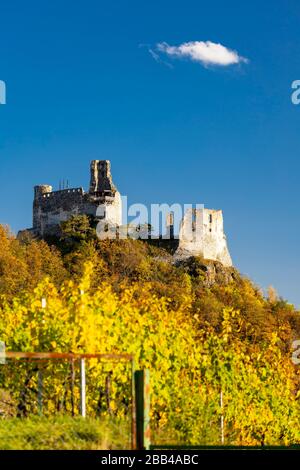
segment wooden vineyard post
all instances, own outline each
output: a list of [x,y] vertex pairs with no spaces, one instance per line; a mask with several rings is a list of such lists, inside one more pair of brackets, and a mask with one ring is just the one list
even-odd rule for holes
[[135,380],[135,362],[133,358],[131,361],[131,392],[132,412],[132,417],[131,442],[132,440],[131,445],[132,450],[136,449],[137,442],[136,433],[136,401]]
[[38,414],[41,416],[43,412],[43,373],[40,367],[38,369]]
[[5,350],[5,342],[1,341],[0,342],[0,365],[3,364],[5,364],[6,360],[5,362],[6,355]]
[[223,393],[221,389],[220,394],[220,401],[221,415],[220,422],[221,440],[221,444],[224,445],[224,419],[223,402]]
[[150,374],[149,370],[140,370],[134,372],[135,388],[136,412],[136,448],[139,450],[148,450],[150,447]]
[[82,417],[86,417],[86,380],[85,363],[85,359],[81,357],[80,362],[80,412]]
[[74,396],[75,378],[75,369],[74,358],[72,357],[70,361],[71,369],[71,408],[72,417],[76,416],[75,415],[75,409]]

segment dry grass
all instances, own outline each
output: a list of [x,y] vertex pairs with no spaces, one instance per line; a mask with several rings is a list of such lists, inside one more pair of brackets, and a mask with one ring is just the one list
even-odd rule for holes
[[59,416],[52,418],[35,417],[22,419],[14,418],[0,420],[0,450],[89,450],[126,449],[130,448],[130,427],[127,421],[114,421],[110,419],[94,419],[77,417],[73,418],[66,416]]

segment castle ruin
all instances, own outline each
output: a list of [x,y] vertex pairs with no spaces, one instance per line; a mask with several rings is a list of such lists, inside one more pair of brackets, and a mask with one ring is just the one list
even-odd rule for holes
[[221,210],[215,210],[203,208],[199,209],[188,209],[181,222],[179,234],[179,245],[176,251],[175,256],[180,257],[197,256],[201,255],[204,259],[218,261],[227,267],[232,266],[232,260],[227,245],[226,237],[224,233],[223,222],[223,214]]
[[103,217],[112,224],[121,225],[122,221],[122,207],[120,194],[117,190],[112,181],[110,162],[107,160],[95,160],[91,162],[90,171],[90,184],[89,191],[85,192],[82,187],[71,188],[55,191],[52,190],[52,186],[46,185],[39,185],[34,187],[33,218],[33,225],[32,232],[36,235],[42,237],[57,234],[61,222],[68,220],[73,215],[79,215],[84,214],[96,218],[99,213],[99,207],[103,207]]
[[[59,234],[60,224],[68,219],[73,215],[87,215],[121,229],[122,225],[122,199],[112,180],[110,162],[106,160],[92,160],[90,168],[90,189],[86,193],[82,187],[70,188],[53,191],[51,185],[39,185],[34,187],[33,218],[33,228],[29,230],[36,236],[43,237]],[[180,225],[179,235],[176,240],[174,233],[174,222],[171,214],[167,216],[166,226],[171,239],[175,242],[175,248],[174,257],[178,259],[193,256],[201,256],[205,259],[221,262],[226,267],[233,266],[223,228],[223,215],[221,210],[202,209],[188,209],[184,215]]]

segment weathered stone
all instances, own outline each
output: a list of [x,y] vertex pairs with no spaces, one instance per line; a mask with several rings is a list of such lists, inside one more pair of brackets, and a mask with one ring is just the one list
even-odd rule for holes
[[145,239],[149,236],[149,242],[158,246],[165,247],[170,253],[174,254],[174,260],[183,260],[195,256],[221,263],[225,268],[233,265],[228,249],[223,227],[223,215],[221,210],[201,209],[189,209],[185,214],[180,226],[179,239],[174,235],[174,216],[172,212],[167,216],[166,225],[166,236],[161,237],[157,240],[151,240],[151,232],[147,223],[144,227],[134,227],[130,224],[122,226],[122,201],[121,196],[114,185],[112,180],[110,164],[109,160],[93,160],[90,167],[90,187],[87,193],[80,187],[53,191],[51,186],[47,185],[35,186],[34,191],[33,216],[33,228],[29,231],[34,235],[45,237],[52,235],[58,235],[60,223],[67,220],[73,215],[78,215],[82,214],[90,216],[101,222],[97,226],[99,239],[106,232],[105,227],[109,225],[116,228],[118,236],[122,235]]
[[33,216],[33,232],[37,235],[42,237],[57,233],[60,223],[67,220],[73,215],[83,214],[92,216],[96,218],[103,219],[117,225],[121,225],[122,219],[122,204],[120,194],[113,185],[110,168],[110,162],[105,160],[103,161],[95,160],[91,162],[91,179],[89,193],[85,192],[82,187],[73,188],[69,188],[57,191],[52,191],[52,187],[48,185],[43,185],[35,186],[34,191]]
[[190,256],[183,258],[175,258],[174,262],[175,266],[184,268],[183,269],[190,275],[198,280],[199,284],[205,287],[209,288],[216,284],[222,285],[226,285],[230,283],[234,280],[238,280],[239,274],[234,267],[230,266],[225,267],[223,264],[218,261],[206,260],[202,257],[198,256]]
[[201,256],[205,259],[207,259],[221,262],[224,266],[232,266],[232,261],[227,246],[226,237],[223,228],[223,215],[221,210],[201,209],[189,209],[185,214],[181,223],[179,235],[179,246],[175,253],[175,258],[187,258],[191,256]]

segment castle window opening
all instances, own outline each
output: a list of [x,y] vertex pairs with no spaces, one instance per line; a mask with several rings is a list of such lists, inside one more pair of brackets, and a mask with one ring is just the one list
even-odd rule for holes
[[194,232],[196,229],[196,211],[197,210],[193,209],[192,214],[192,231]]

